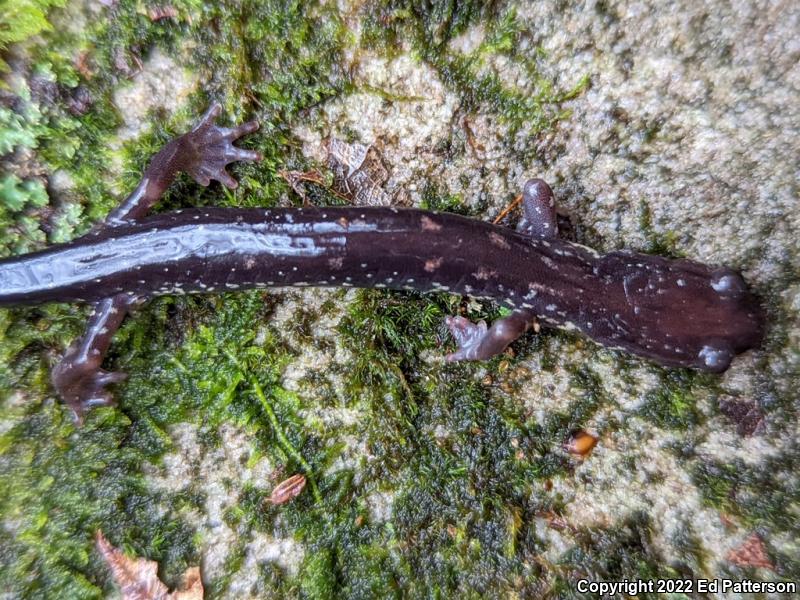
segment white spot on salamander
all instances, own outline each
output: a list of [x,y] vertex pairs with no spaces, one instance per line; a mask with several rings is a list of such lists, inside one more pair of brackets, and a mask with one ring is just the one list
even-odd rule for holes
[[487,280],[496,276],[498,271],[488,269],[482,266],[472,275],[479,280]]

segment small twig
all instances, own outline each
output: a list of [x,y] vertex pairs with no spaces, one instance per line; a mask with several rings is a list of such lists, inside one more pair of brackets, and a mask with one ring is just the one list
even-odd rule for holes
[[498,216],[494,219],[493,224],[497,224],[508,214],[518,206],[521,202],[523,197],[520,193],[509,205],[504,208]]
[[419,409],[415,399],[414,394],[405,376],[399,366],[393,363],[389,363],[388,366],[398,380],[406,395],[409,403],[414,413],[417,414]]
[[462,126],[465,132],[468,144],[473,151],[477,155],[485,151],[485,147],[478,141],[470,125],[468,118],[464,117],[462,121]]

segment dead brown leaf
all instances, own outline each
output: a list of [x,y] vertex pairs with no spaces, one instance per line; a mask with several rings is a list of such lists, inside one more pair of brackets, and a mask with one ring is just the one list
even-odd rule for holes
[[332,137],[325,140],[325,144],[328,154],[328,164],[334,176],[333,189],[340,195],[346,198],[356,206],[387,206],[391,204],[391,198],[383,188],[389,179],[389,172],[376,145],[366,145],[358,143],[348,143],[342,140]]
[[305,204],[309,204],[306,191],[302,183],[313,183],[321,187],[326,189],[335,195],[348,202],[349,198],[338,192],[331,187],[330,183],[326,181],[324,175],[317,170],[305,171],[299,171],[281,170],[277,172],[303,200]]
[[124,600],[202,600],[204,591],[201,579],[199,567],[192,567],[186,570],[182,586],[172,593],[158,578],[157,572],[158,566],[156,562],[141,558],[132,558],[127,556],[110,544],[101,531],[97,530],[96,545],[99,552],[109,566],[115,581],[120,588]]
[[769,569],[774,571],[775,567],[770,559],[763,541],[757,533],[752,533],[739,547],[732,550],[728,553],[727,558],[729,561],[740,567],[752,567]]

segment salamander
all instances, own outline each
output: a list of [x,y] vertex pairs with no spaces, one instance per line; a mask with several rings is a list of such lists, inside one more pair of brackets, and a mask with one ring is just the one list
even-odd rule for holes
[[663,365],[720,373],[727,369],[735,355],[760,345],[764,325],[758,301],[739,274],[730,269],[626,251],[604,253],[558,238],[554,197],[551,188],[541,179],[530,179],[523,188],[523,216],[516,230],[449,213],[412,209],[361,207],[238,209],[206,208],[145,215],[181,170],[204,186],[214,179],[233,189],[237,184],[224,167],[234,161],[260,159],[258,153],[233,146],[235,140],[259,127],[255,121],[229,129],[214,124],[222,108],[215,103],[192,131],[172,141],[154,157],[137,189],[93,231],[71,242],[0,261],[0,307],[66,300],[95,304],[85,335],[72,344],[52,373],[53,386],[80,422],[87,408],[114,403],[108,385],[124,380],[125,374],[100,368],[114,333],[128,312],[145,299],[164,294],[207,293],[277,286],[353,287],[450,293],[494,300],[512,312],[490,326],[454,316],[445,319],[458,347],[446,360],[484,360],[502,352],[537,320],[546,325],[576,330],[603,346],[622,349]]

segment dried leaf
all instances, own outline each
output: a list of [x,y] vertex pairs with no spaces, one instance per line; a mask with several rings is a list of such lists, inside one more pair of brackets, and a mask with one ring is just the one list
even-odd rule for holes
[[329,160],[336,165],[340,165],[348,170],[344,177],[346,179],[350,178],[363,164],[372,145],[365,145],[357,143],[348,144],[342,140],[335,138],[330,138],[328,144]]
[[156,22],[165,19],[176,19],[179,13],[175,7],[171,6],[161,6],[159,7],[152,7],[147,10],[147,14],[151,21]]
[[774,571],[775,567],[769,558],[764,542],[757,533],[752,533],[739,547],[732,550],[727,554],[727,559],[734,564],[740,567],[752,567],[769,569]]
[[303,490],[306,484],[306,478],[301,474],[297,474],[285,480],[273,489],[272,493],[268,501],[272,504],[276,505],[283,504],[297,497]]
[[303,184],[307,182],[315,184],[326,189],[346,201],[349,201],[349,198],[341,194],[331,187],[333,181],[327,182],[323,174],[316,170],[306,171],[299,171],[281,170],[277,172],[303,200],[308,203],[307,193]]
[[593,449],[598,442],[598,438],[584,430],[574,432],[563,448],[568,452],[576,456],[583,457],[587,456]]
[[115,581],[121,589],[123,600],[202,600],[204,591],[200,575],[199,567],[191,567],[184,573],[182,585],[180,589],[170,593],[167,587],[157,578],[158,563],[140,558],[131,558],[126,556],[118,549],[111,545],[99,529],[96,536],[96,545],[99,552],[109,566]]
[[743,437],[749,437],[764,429],[763,422],[763,414],[760,408],[755,402],[738,400],[733,398],[723,398],[719,404],[721,412],[737,426],[737,433]]
[[389,206],[393,201],[383,188],[389,178],[389,172],[384,164],[379,151],[375,146],[356,143],[350,144],[336,138],[327,138],[326,145],[328,156],[328,164],[334,175],[334,190],[357,206]]

